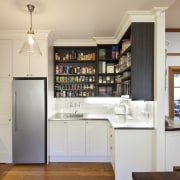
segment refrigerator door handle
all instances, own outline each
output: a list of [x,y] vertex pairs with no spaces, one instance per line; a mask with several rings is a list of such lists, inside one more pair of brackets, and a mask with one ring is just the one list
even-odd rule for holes
[[17,131],[17,127],[16,118],[16,90],[14,93],[14,127],[15,133]]

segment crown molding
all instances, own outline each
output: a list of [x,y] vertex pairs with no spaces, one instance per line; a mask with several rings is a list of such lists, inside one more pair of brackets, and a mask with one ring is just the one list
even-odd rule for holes
[[54,46],[95,46],[97,45],[95,40],[91,39],[59,39],[55,41],[54,42]]
[[154,7],[152,10],[148,11],[127,11],[122,19],[122,20],[119,25],[116,32],[115,33],[114,38],[117,42],[122,38],[126,31],[133,22],[156,22],[156,17],[160,15],[162,13],[164,13],[167,8],[168,7]]
[[[27,30],[0,30],[0,38],[3,39],[25,39],[27,36]],[[35,38],[38,39],[47,39],[52,36],[51,33],[53,33],[49,30],[36,30],[35,33]]]
[[119,42],[115,41],[117,40],[113,38],[115,37],[93,37],[93,38],[96,42],[98,44],[116,44]]

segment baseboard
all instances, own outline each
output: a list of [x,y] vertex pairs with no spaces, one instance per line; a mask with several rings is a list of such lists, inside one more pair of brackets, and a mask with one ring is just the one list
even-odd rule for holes
[[109,156],[103,157],[97,156],[99,157],[95,156],[89,156],[91,157],[85,156],[86,157],[82,156],[50,156],[49,158],[49,162],[110,162],[110,158]]

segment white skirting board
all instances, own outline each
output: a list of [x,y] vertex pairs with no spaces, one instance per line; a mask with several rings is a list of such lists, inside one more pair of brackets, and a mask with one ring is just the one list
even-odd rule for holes
[[87,157],[77,156],[50,156],[49,158],[49,162],[110,162],[110,157],[91,157],[93,156],[89,157],[85,156]]

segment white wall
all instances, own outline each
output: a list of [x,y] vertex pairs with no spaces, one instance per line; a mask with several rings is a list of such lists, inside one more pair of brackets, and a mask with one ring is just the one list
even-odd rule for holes
[[[169,116],[169,97],[168,92],[169,94],[168,88],[169,90],[168,83],[168,67],[171,66],[180,66],[180,56],[167,56],[166,61],[166,69],[167,73],[166,78],[166,86],[165,103],[165,115],[168,116]],[[180,32],[166,32],[166,40],[170,43],[166,46],[167,52],[168,53],[180,53]]]

